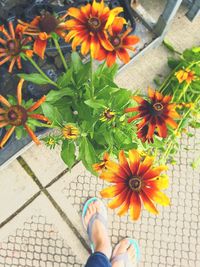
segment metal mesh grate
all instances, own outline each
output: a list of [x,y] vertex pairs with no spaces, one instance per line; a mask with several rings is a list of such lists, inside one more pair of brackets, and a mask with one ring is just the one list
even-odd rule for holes
[[58,232],[53,225],[48,223],[45,217],[41,216],[33,216],[30,220],[25,222],[22,228],[17,228],[14,234],[8,236],[8,239],[4,242],[0,243],[0,266],[3,267],[65,267],[78,267],[83,266],[79,263],[77,263],[76,257],[72,253],[71,249],[67,246],[64,240],[60,237]]
[[[192,170],[191,163],[198,154],[200,150],[197,143],[200,138],[200,132],[194,132],[195,136],[192,138],[185,137],[181,139],[181,149],[177,156],[177,162],[175,166],[172,166],[168,173],[171,181],[167,194],[171,199],[171,207],[158,207],[160,214],[156,217],[143,210],[141,218],[135,223],[130,221],[128,216],[119,218],[113,211],[109,210],[109,217],[110,225],[109,229],[113,244],[117,243],[121,239],[128,236],[138,239],[142,251],[142,259],[139,266],[152,267],[167,267],[171,266],[178,267],[178,266],[185,267],[189,266],[194,267],[200,266],[200,229],[199,225],[200,217],[200,208],[199,204],[200,198],[200,175],[198,170]],[[63,192],[80,214],[82,205],[88,197],[94,196],[98,196],[98,192],[104,187],[104,182],[87,172],[85,172],[63,188]]]

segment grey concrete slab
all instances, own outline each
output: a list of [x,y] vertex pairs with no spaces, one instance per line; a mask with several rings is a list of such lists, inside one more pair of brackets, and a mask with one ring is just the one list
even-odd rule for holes
[[17,161],[15,161],[12,163],[7,167],[0,171],[0,223],[7,219],[10,216],[18,209],[27,201],[38,191],[38,187],[36,185]]
[[87,252],[81,245],[79,241],[73,232],[63,220],[44,195],[41,195],[10,222],[0,230],[0,267],[15,267],[13,266],[21,267],[58,267],[79,267],[83,265],[87,258]]
[[[189,139],[186,135],[181,138],[181,149],[176,158],[177,162],[176,166],[171,166],[168,172],[170,179],[170,186],[166,193],[171,199],[171,207],[165,207],[158,206],[160,213],[157,217],[148,213],[147,211],[143,210],[141,218],[136,222],[131,222],[128,216],[119,218],[114,211],[109,210],[109,232],[112,239],[113,245],[126,236],[133,237],[139,241],[142,253],[142,260],[139,266],[157,267],[163,266],[168,267],[173,266],[187,267],[185,266],[197,267],[200,263],[199,250],[200,233],[198,223],[200,219],[199,208],[200,210],[200,176],[199,169],[193,170],[191,166],[192,161],[199,155],[200,149],[197,145],[200,136],[200,132],[194,132],[195,136]],[[88,197],[99,196],[99,191],[105,187],[105,183],[100,179],[91,175],[88,171],[84,171],[81,162],[73,168],[72,174],[69,173],[61,178],[58,182],[51,187],[50,192],[68,216],[76,213],[77,222],[75,222],[81,232],[80,223],[80,217],[83,204]],[[73,210],[71,207],[73,204]]]
[[31,168],[35,174],[42,184],[44,186],[46,185],[54,178],[67,168],[67,167],[62,160],[60,156],[60,148],[56,146],[55,150],[51,150],[48,148],[43,144],[39,146],[34,145],[22,155],[24,159]]

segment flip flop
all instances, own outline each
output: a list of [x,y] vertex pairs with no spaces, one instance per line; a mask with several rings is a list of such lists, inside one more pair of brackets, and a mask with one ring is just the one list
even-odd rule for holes
[[[97,197],[93,197],[86,201],[86,202],[84,205],[82,213],[82,222],[85,229],[87,231],[90,242],[90,245],[92,253],[94,253],[95,249],[94,242],[93,244],[92,237],[92,228],[95,221],[96,220],[98,220],[102,222],[107,229],[108,221],[107,212],[106,208],[101,200],[100,201]],[[85,216],[87,212],[88,208],[88,206],[92,203],[97,201],[101,203],[101,211],[97,213],[94,214],[91,218],[88,224],[88,227],[85,223]]]
[[[133,266],[130,262],[128,255],[128,253],[126,252],[124,253],[122,253],[113,257],[112,256],[111,263],[113,264],[115,262],[123,261],[124,265],[124,267],[133,267]],[[129,241],[130,245],[133,245],[135,249],[136,257],[136,262],[137,264],[140,260],[141,254],[140,256],[140,251],[138,243],[136,240],[129,238],[125,238]],[[120,243],[115,247],[114,251],[117,251],[118,247],[119,249]]]

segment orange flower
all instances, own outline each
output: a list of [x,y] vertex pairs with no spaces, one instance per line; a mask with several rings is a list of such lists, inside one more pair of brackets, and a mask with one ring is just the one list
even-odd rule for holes
[[[173,128],[173,129],[177,128],[177,124],[174,120],[174,118],[180,118],[179,114],[175,110],[177,104],[168,104],[171,100],[172,96],[164,96],[160,93],[149,88],[148,93],[150,100],[151,101],[147,101],[141,97],[135,95],[133,98],[136,102],[140,104],[139,106],[131,108],[127,108],[124,112],[139,112],[137,115],[128,119],[129,123],[135,120],[142,118],[141,122],[138,125],[138,130],[142,129],[142,128],[147,125],[143,132],[147,131],[145,139],[151,140],[156,129],[157,133],[158,131],[158,136],[166,138],[167,134],[167,124]],[[148,131],[146,130],[148,126]],[[139,134],[140,135],[141,131]]]
[[42,103],[46,100],[46,97],[44,96],[34,104],[30,107],[27,110],[22,104],[22,88],[24,80],[22,78],[18,84],[17,91],[17,104],[15,105],[11,105],[7,99],[5,99],[1,94],[0,97],[0,102],[4,107],[0,109],[0,128],[7,126],[11,126],[3,138],[0,142],[0,147],[1,149],[8,140],[14,131],[16,127],[21,126],[23,126],[30,136],[35,143],[38,144],[40,143],[38,139],[32,130],[28,125],[28,122],[29,118],[46,122],[48,122],[48,119],[42,115],[38,114],[34,114],[33,111],[34,111],[40,107]]
[[9,29],[9,34],[3,25],[0,26],[0,32],[2,32],[5,37],[5,40],[4,38],[0,38],[0,58],[2,58],[0,62],[0,66],[8,61],[11,61],[9,67],[8,71],[11,73],[16,62],[18,67],[20,70],[22,67],[21,62],[21,58],[20,53],[26,53],[30,58],[32,55],[33,51],[24,47],[29,43],[33,39],[29,37],[23,37],[20,27],[17,26],[15,30],[11,21],[8,23]]
[[103,157],[103,161],[99,163],[93,164],[93,167],[94,171],[98,172],[103,170],[106,169],[106,165],[108,160],[109,160],[109,154],[106,152],[105,152]]
[[178,80],[180,84],[184,82],[185,80],[187,84],[190,84],[194,79],[195,81],[195,72],[190,70],[189,68],[185,68],[187,69],[182,69],[175,73],[175,75]]
[[107,65],[110,67],[111,66],[116,62],[117,57],[126,64],[130,61],[130,57],[126,49],[128,49],[134,51],[136,50],[132,46],[139,42],[139,38],[137,36],[133,35],[129,35],[129,34],[132,30],[131,28],[127,29],[124,33],[123,31],[124,21],[120,18],[115,18],[113,25],[109,27],[108,39],[110,42],[112,46],[112,50],[108,51],[107,51],[103,48],[101,48],[100,52],[96,59],[98,60],[102,60],[106,58]]
[[137,126],[138,129],[137,134],[138,138],[141,139],[141,140],[144,144],[147,140],[149,144],[150,143],[153,143],[153,138],[149,137],[147,137],[148,129],[149,131],[149,126],[147,125],[143,126],[145,127],[139,128],[138,124]]
[[154,214],[158,214],[158,211],[155,206],[153,202],[155,202],[164,206],[169,205],[170,202],[168,197],[163,193],[159,191],[168,187],[168,176],[161,176],[161,172],[167,169],[166,166],[153,167],[153,158],[148,156],[141,158],[140,154],[135,150],[129,150],[129,158],[127,159],[124,153],[124,151],[120,151],[119,156],[119,164],[109,160],[106,165],[106,171],[105,169],[99,177],[109,182],[113,183],[113,185],[101,191],[101,196],[104,198],[115,198],[109,202],[108,206],[112,209],[120,207],[117,215],[121,216],[127,213],[130,208],[130,215],[132,220],[136,220],[139,218],[141,210],[141,203],[143,202],[145,208],[150,212]]
[[109,41],[107,40],[106,31],[113,22],[116,16],[124,10],[120,7],[113,8],[115,9],[110,10],[110,8],[104,5],[104,1],[102,0],[98,3],[94,0],[92,5],[88,4],[79,8],[69,8],[68,13],[73,19],[67,20],[66,24],[70,30],[68,34],[65,39],[68,42],[73,39],[72,44],[72,49],[75,50],[77,46],[81,45],[81,54],[86,55],[91,49],[91,54],[94,58],[98,56],[100,51],[100,47],[103,46],[107,51],[112,51],[113,49]]
[[48,39],[52,37],[50,33],[55,33],[59,35],[60,37],[64,38],[66,34],[65,32],[67,28],[65,20],[66,15],[63,16],[59,18],[57,18],[53,15],[46,11],[43,15],[35,17],[30,23],[27,23],[20,20],[18,20],[20,26],[23,31],[24,34],[30,35],[36,37],[34,44],[34,52],[38,55],[43,59],[44,59],[44,55],[46,48]]

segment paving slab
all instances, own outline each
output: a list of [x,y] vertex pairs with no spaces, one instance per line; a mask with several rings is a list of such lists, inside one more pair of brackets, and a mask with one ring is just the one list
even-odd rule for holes
[[15,161],[2,170],[0,172],[0,223],[1,223],[9,217],[27,201],[38,191],[38,187],[36,185],[17,161]]
[[[165,207],[158,206],[160,213],[157,217],[148,213],[147,211],[143,210],[141,218],[136,222],[132,222],[128,216],[118,217],[114,211],[109,210],[109,231],[113,245],[126,236],[133,237],[138,240],[141,248],[142,255],[142,259],[139,266],[157,267],[163,266],[167,267],[174,266],[186,267],[187,266],[195,267],[200,266],[200,253],[199,249],[200,235],[199,226],[200,216],[199,212],[200,206],[200,174],[199,169],[193,171],[191,164],[195,158],[199,155],[200,149],[197,145],[200,136],[200,132],[195,131],[191,129],[195,136],[189,139],[186,135],[181,138],[181,149],[176,158],[177,162],[176,166],[171,166],[168,172],[170,179],[170,185],[166,193],[171,199],[171,207]],[[72,213],[76,221],[75,224],[78,228],[80,232],[84,237],[84,232],[80,225],[80,217],[83,204],[87,198],[94,196],[99,196],[99,191],[106,186],[105,182],[86,171],[80,162],[73,168],[72,172],[65,175],[48,190],[69,217]],[[102,200],[106,203],[108,201]],[[71,205],[73,206],[73,211]]]
[[63,220],[45,196],[42,193],[40,196],[10,222],[0,230],[0,266],[3,267],[49,267],[79,267],[83,265],[88,257],[87,252],[81,244],[74,233]]
[[31,168],[35,174],[42,184],[44,186],[45,186],[54,178],[64,171],[67,167],[60,157],[60,148],[56,146],[55,150],[51,150],[48,148],[43,144],[39,145],[41,146],[34,145],[28,150],[23,154],[23,157],[26,162]]

